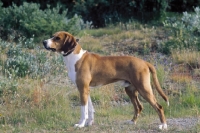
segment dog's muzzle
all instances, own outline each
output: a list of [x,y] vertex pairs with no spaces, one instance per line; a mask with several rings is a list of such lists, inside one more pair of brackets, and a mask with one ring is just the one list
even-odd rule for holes
[[49,47],[46,40],[44,40],[43,43],[44,47],[48,50],[50,50],[54,52],[57,50],[53,48],[51,48]]

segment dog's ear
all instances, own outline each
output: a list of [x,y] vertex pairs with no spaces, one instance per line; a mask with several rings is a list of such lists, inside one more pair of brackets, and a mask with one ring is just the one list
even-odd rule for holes
[[71,35],[66,34],[65,36],[64,45],[63,43],[63,48],[62,48],[64,52],[65,53],[66,53],[75,48],[76,44],[77,46],[75,38]]

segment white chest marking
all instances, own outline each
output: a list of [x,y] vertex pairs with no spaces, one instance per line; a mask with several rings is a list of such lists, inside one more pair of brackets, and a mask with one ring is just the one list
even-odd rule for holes
[[63,59],[67,68],[68,72],[68,75],[71,81],[76,85],[76,78],[75,65],[77,61],[81,58],[86,51],[82,49],[81,49],[79,53],[80,54],[74,54],[73,52],[67,56],[65,57],[63,57]]

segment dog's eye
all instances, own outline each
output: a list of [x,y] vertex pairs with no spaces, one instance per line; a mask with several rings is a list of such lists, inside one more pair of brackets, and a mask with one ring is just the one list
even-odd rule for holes
[[60,40],[60,37],[55,37],[55,40]]

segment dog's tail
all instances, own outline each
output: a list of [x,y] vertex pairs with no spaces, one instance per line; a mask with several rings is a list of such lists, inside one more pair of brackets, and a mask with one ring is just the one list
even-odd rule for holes
[[152,74],[153,81],[156,89],[161,96],[167,103],[168,107],[169,106],[169,102],[168,98],[163,91],[160,85],[158,80],[156,71],[155,67],[151,64],[147,62],[147,64],[149,68],[149,69]]

